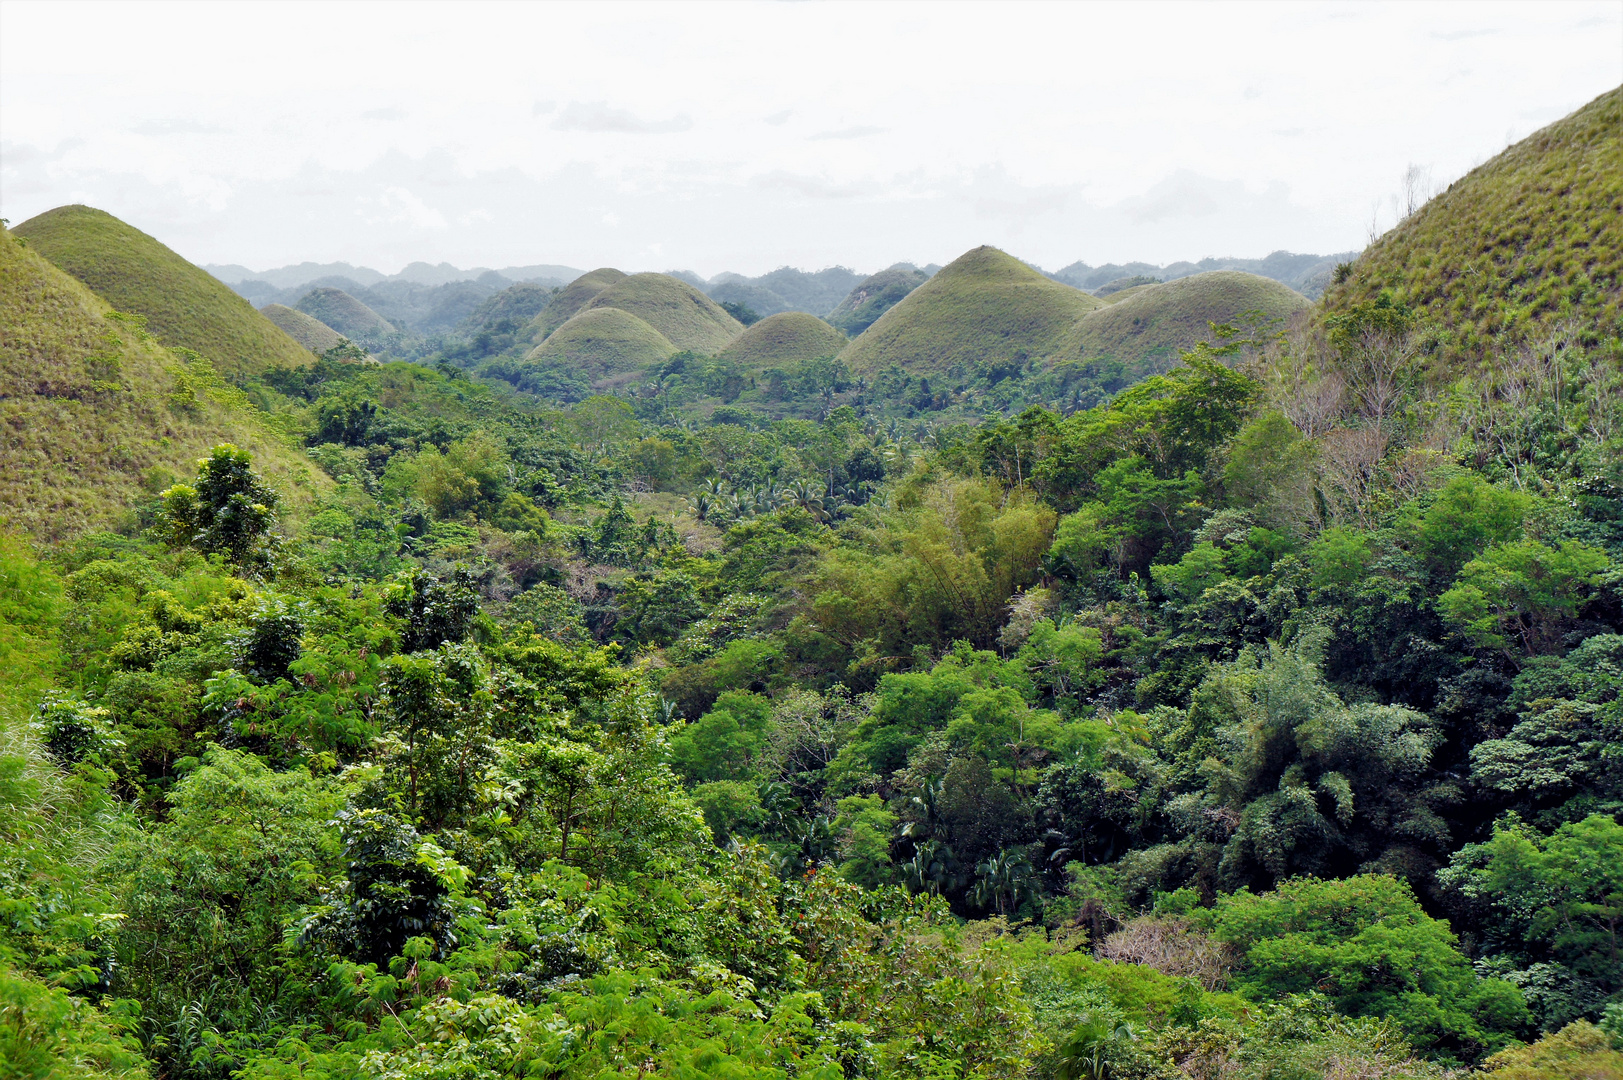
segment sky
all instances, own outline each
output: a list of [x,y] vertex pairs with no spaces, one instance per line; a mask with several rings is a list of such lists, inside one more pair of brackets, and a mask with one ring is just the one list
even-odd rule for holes
[[97,3],[0,1],[0,214],[15,223],[56,205],[83,202],[112,212],[198,263],[233,263],[259,270],[305,261],[345,261],[390,273],[413,261],[492,267],[537,264],[759,274],[783,265],[876,270],[899,261],[944,263],[973,246],[991,243],[1039,266],[1356,250],[1395,220],[1393,198],[1411,164],[1440,186],[1623,81],[1623,3],[909,3]]

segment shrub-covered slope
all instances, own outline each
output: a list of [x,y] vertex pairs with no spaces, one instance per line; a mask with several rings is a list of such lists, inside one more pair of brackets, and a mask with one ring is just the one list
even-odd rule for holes
[[177,478],[191,476],[197,459],[218,443],[233,442],[249,450],[293,511],[331,484],[269,430],[242,397],[201,360],[188,364],[141,330],[139,317],[115,317],[105,301],[7,233],[0,235],[0,426],[0,517],[39,540],[56,541],[96,528],[128,524],[143,501]]
[[660,333],[677,348],[712,354],[718,352],[743,330],[743,326],[715,302],[686,282],[665,274],[640,272],[615,282],[592,298],[586,309],[616,308],[635,316]]
[[915,268],[893,267],[873,275],[857,284],[827,318],[830,323],[849,334],[855,335],[863,332],[891,308],[927,280],[927,275]]
[[303,366],[312,360],[310,353],[224,284],[146,234],[98,209],[74,204],[45,212],[18,226],[15,231],[39,254],[84,284],[115,309],[145,315],[149,329],[165,346],[190,348],[208,357],[224,375],[250,375],[269,367]]
[[942,371],[957,365],[980,365],[1041,360],[1053,354],[1077,319],[1101,306],[1101,301],[1067,285],[1057,283],[998,249],[983,245],[958,258],[886,312],[842,352],[841,359],[857,372],[875,372],[893,365],[912,373]]
[[261,313],[296,341],[313,352],[322,353],[336,346],[342,339],[342,335],[319,320],[299,310],[280,304],[271,304],[261,309]]
[[593,378],[603,377],[661,362],[678,351],[670,341],[642,320],[618,308],[596,308],[582,312],[559,328],[525,357],[527,361],[565,364]]
[[298,301],[295,308],[351,338],[366,338],[394,332],[394,326],[385,318],[356,298],[339,289],[324,287],[313,289]]
[[1514,342],[1529,339],[1568,319],[1575,320],[1591,340],[1617,338],[1623,326],[1623,87],[1608,92],[1571,115],[1531,135],[1466,175],[1373,244],[1356,262],[1350,277],[1325,292],[1322,313],[1330,317],[1390,289],[1394,299],[1416,310],[1428,335],[1427,347],[1444,373],[1475,363]]
[[720,355],[737,361],[747,367],[773,367],[794,362],[836,356],[847,342],[844,334],[815,316],[802,312],[784,312],[764,319],[749,327],[723,350]]
[[1210,337],[1210,322],[1228,322],[1245,313],[1259,311],[1269,318],[1284,318],[1311,305],[1308,300],[1279,282],[1238,271],[1217,271],[1165,283],[1137,285],[1116,295],[1123,297],[1084,316],[1067,336],[1064,358],[1087,360],[1106,358],[1122,361],[1137,371],[1169,366],[1182,351]]
[[554,296],[553,290],[533,283],[519,283],[488,297],[458,328],[461,333],[471,335],[504,323],[511,323],[521,327],[533,321],[547,306]]

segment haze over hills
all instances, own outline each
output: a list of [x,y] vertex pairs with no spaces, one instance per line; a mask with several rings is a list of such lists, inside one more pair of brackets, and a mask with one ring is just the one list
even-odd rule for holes
[[12,230],[57,267],[81,281],[114,308],[143,315],[151,332],[166,346],[190,348],[208,357],[224,373],[240,375],[261,370],[266,366],[299,366],[310,363],[310,354],[235,293],[155,239],[100,210],[82,206],[66,206],[40,214]]

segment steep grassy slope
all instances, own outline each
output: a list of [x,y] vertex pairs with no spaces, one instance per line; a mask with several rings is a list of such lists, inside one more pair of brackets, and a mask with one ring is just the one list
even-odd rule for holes
[[630,313],[655,329],[680,350],[688,349],[714,355],[743,331],[743,326],[715,302],[686,282],[668,275],[656,273],[639,273],[620,280],[594,296],[586,306],[588,310],[614,308]]
[[1623,329],[1623,87],[1608,92],[1571,115],[1539,131],[1466,175],[1376,242],[1356,262],[1350,278],[1326,290],[1322,308],[1327,317],[1387,290],[1422,314],[1433,364],[1442,375],[1478,362],[1500,347],[1535,336],[1559,321],[1574,319],[1590,339],[1616,339]]
[[310,291],[297,302],[296,309],[316,319],[342,334],[352,338],[366,338],[394,332],[395,328],[388,320],[359,300],[345,292],[336,288],[321,287]]
[[1052,354],[1073,325],[1087,313],[1101,306],[1100,300],[1048,278],[1013,257],[992,247],[979,247],[958,258],[886,312],[840,354],[853,371],[873,373],[893,365],[913,374],[943,371],[962,364],[970,368],[1041,360]]
[[534,341],[539,342],[581,311],[601,292],[626,278],[624,273],[611,267],[603,267],[584,274],[556,293],[535,320]]
[[593,378],[599,378],[641,368],[665,360],[678,351],[670,341],[642,320],[619,308],[596,308],[582,312],[559,328],[525,357],[527,362],[564,364]]
[[1279,282],[1239,271],[1218,271],[1158,284],[1138,285],[1117,295],[1124,297],[1084,316],[1066,336],[1061,358],[1085,360],[1108,358],[1126,363],[1130,370],[1141,372],[1168,366],[1180,352],[1209,337],[1211,322],[1228,322],[1245,312],[1259,311],[1271,318],[1284,318],[1311,305],[1307,299]]
[[749,327],[719,354],[748,367],[775,367],[796,362],[834,356],[845,346],[847,340],[844,334],[817,317],[803,312],[784,312],[764,319]]
[[140,329],[140,318],[115,317],[105,301],[6,232],[0,235],[0,503],[0,519],[42,541],[57,541],[93,528],[126,526],[135,520],[135,506],[176,479],[193,475],[196,460],[218,443],[232,442],[247,449],[295,514],[331,482],[263,424],[241,393],[223,382],[206,360],[184,361]]
[[893,267],[875,274],[857,284],[828,316],[830,323],[848,334],[855,335],[862,333],[892,307],[928,279],[923,272],[912,268]]
[[536,284],[520,283],[509,287],[487,298],[458,328],[461,333],[471,335],[504,323],[512,323],[521,327],[533,321],[547,306],[553,298],[553,290]]
[[149,330],[165,346],[190,348],[208,357],[224,375],[252,374],[267,367],[301,366],[312,362],[311,354],[220,281],[145,234],[103,211],[79,205],[58,208],[29,219],[14,230],[37,252],[88,287],[114,308],[146,316]]
[[338,332],[317,319],[299,310],[280,304],[271,304],[261,309],[261,313],[296,341],[313,352],[322,353],[336,346],[344,338]]

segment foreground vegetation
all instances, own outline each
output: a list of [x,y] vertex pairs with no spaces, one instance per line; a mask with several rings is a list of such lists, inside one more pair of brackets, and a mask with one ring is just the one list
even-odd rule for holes
[[[1175,365],[1092,406],[915,425],[867,400],[833,361],[801,361],[754,385],[723,357],[673,352],[648,384],[569,402],[494,370],[373,360],[344,343],[304,367],[264,368],[232,390],[197,384],[277,435],[254,452],[223,442],[186,470],[128,492],[118,529],[51,532],[43,519],[19,519],[0,550],[0,1061],[19,1076],[962,1078],[1614,1077],[1623,1074],[1623,374],[1623,342],[1602,301],[1504,335],[1479,366],[1443,362],[1428,311],[1389,291],[1339,299],[1293,324],[1221,325]],[[171,373],[172,356],[72,290],[82,336],[119,328],[120,362]],[[266,466],[296,443],[322,478],[295,487]],[[131,409],[152,397],[133,381],[99,392]],[[30,341],[42,320],[19,306],[7,341]],[[23,249],[4,265],[49,278]]]

